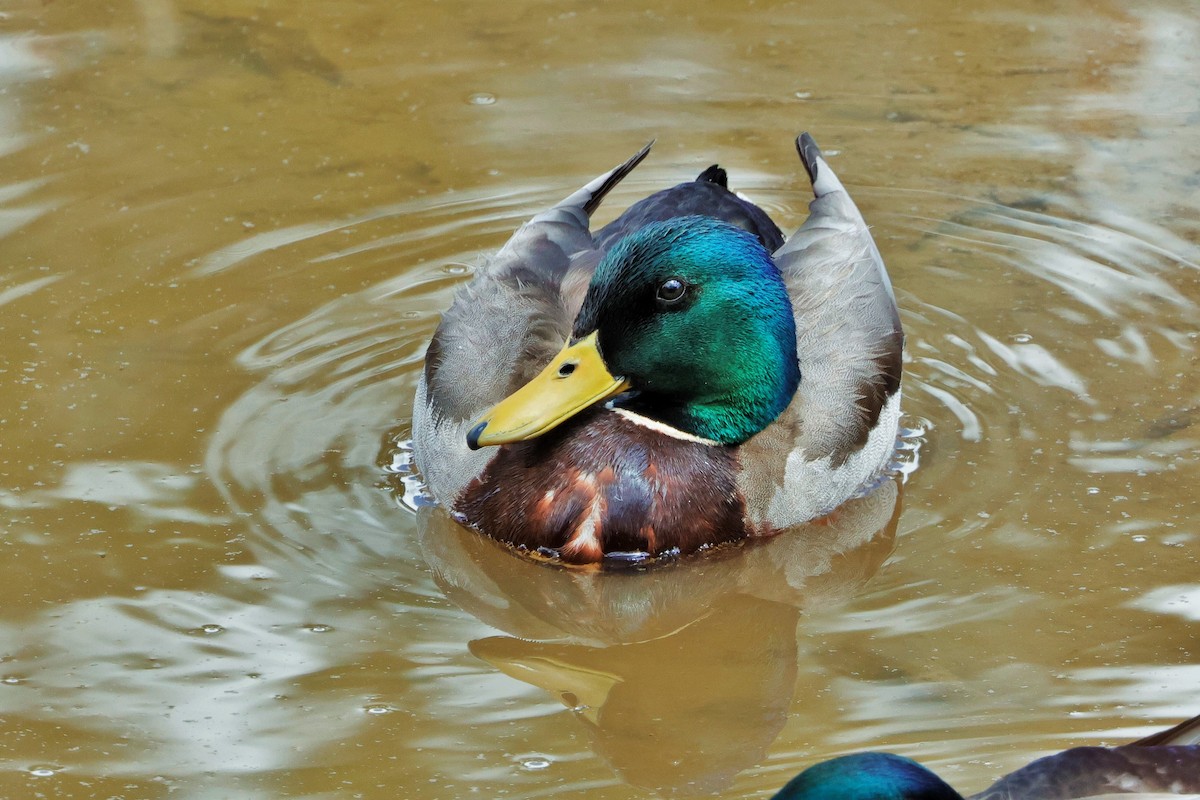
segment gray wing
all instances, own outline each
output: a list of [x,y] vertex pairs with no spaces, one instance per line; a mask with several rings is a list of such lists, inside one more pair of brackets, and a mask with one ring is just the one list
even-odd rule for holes
[[1124,793],[1138,794],[1163,793],[1179,794],[1200,792],[1200,746],[1149,746],[1131,745],[1117,748],[1080,747],[1040,759],[1006,776],[981,793],[971,796],[968,800],[1066,800]]
[[796,144],[811,179],[815,196],[808,219],[774,256],[794,299],[802,380],[800,390],[806,399],[803,415],[805,450],[813,458],[833,455],[837,464],[862,445],[888,399],[899,391],[903,336],[892,286],[878,250],[859,211],[809,135],[803,133]]
[[[880,255],[861,214],[809,135],[803,133],[797,140],[798,151],[811,180],[814,196],[807,221],[773,256],[793,297],[801,382],[792,404],[771,427],[742,446],[744,475],[741,482],[753,518],[778,530],[827,512],[855,494],[885,466],[893,453],[898,426],[903,335],[892,287]],[[786,466],[773,469],[755,465],[780,464],[787,453]]]
[[474,418],[534,376],[558,352],[569,334],[577,306],[578,282],[570,278],[573,267],[593,266],[598,257],[589,228],[590,217],[606,195],[646,157],[653,142],[618,167],[602,175],[522,226],[456,295],[429,344],[414,403],[413,424],[414,448],[418,465],[430,490],[439,501],[450,508],[459,491],[484,468],[496,449],[473,452],[466,447],[465,434]]

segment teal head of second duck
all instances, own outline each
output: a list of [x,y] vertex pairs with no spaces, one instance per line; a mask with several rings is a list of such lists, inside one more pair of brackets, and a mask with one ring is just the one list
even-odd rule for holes
[[461,520],[500,540],[576,562],[594,562],[627,554],[656,555],[775,533],[830,511],[873,481],[892,456],[899,415],[902,334],[890,281],[862,217],[808,135],[796,141],[815,194],[806,223],[787,241],[763,210],[728,190],[725,172],[714,165],[692,181],[652,194],[593,234],[587,221],[604,196],[646,156],[646,149],[531,220],[459,291],[429,345],[414,410],[414,441],[419,465],[433,495]]

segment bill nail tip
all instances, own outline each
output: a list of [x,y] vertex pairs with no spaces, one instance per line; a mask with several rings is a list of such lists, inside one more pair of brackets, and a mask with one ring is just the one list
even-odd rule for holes
[[478,424],[469,431],[466,438],[469,449],[474,450],[480,450],[479,437],[487,426],[487,421]]

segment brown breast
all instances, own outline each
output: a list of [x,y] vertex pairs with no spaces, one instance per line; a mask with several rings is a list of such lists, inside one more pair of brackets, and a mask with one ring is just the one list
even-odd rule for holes
[[675,548],[686,554],[704,545],[737,540],[748,535],[744,501],[736,484],[737,460],[734,449],[686,441],[643,426],[610,411],[596,410],[580,415],[535,440],[503,446],[484,472],[467,486],[455,507],[468,523],[493,538],[530,549],[547,548],[572,563],[594,562],[613,552],[643,552],[658,556]]

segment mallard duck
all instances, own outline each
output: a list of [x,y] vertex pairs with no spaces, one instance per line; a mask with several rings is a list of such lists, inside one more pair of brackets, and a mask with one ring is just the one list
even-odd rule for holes
[[[1119,747],[1079,747],[1037,760],[997,781],[985,791],[969,796],[968,800],[1071,800],[1121,794],[1132,797],[1200,793],[1200,715],[1156,734]],[[963,796],[927,768],[910,759],[887,753],[861,753],[833,759],[816,765],[797,775],[772,800],[963,800]]]
[[773,534],[832,511],[874,483],[894,452],[899,417],[903,336],[889,276],[861,215],[811,137],[804,133],[795,142],[815,194],[807,221],[788,241],[763,210],[729,190],[726,172],[714,164],[693,180],[645,197],[594,234],[588,221],[604,197],[646,157],[650,145],[522,226],[454,297],[428,347],[413,409],[415,459],[430,492],[458,520],[498,540],[577,563],[691,552],[710,545]]

